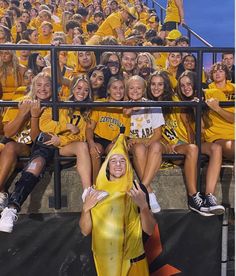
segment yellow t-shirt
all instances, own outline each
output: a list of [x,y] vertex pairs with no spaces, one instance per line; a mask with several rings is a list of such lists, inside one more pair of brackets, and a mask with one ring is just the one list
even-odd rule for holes
[[[17,142],[27,144],[31,144],[32,142],[30,135],[30,115],[27,121],[26,119],[26,122],[21,128],[18,132],[17,134],[10,138]],[[18,115],[18,108],[13,107],[9,107],[4,114],[2,122],[5,124],[14,120]],[[22,97],[21,100],[23,99]],[[24,99],[26,99],[25,97]]]
[[[75,141],[85,141],[85,129],[86,125],[85,121],[81,115],[79,111],[75,111],[71,115],[68,109],[60,109],[59,112],[59,121],[53,121],[52,118],[52,112],[51,108],[46,108],[40,118],[39,125],[41,131],[44,132],[52,133],[58,135],[60,139],[60,144],[58,147],[60,148]],[[71,123],[77,126],[80,130],[81,131],[77,134],[72,134],[70,130],[67,127],[67,123]],[[77,119],[80,117],[80,120]]]
[[118,37],[116,30],[117,28],[121,28],[123,23],[122,20],[121,13],[119,12],[115,13],[113,13],[105,19],[105,21],[101,24],[99,28],[95,34],[96,35],[103,37],[106,36],[114,36],[115,38],[119,38]]
[[99,108],[92,111],[90,119],[97,123],[94,132],[94,134],[102,138],[104,138],[110,141],[114,140],[120,133],[120,127],[124,126],[125,128],[125,136],[129,137],[130,129],[130,117],[125,116],[122,109],[114,108],[107,108],[99,109]]
[[[224,119],[216,112],[213,112],[215,111],[209,109],[209,127],[205,128],[204,137],[207,142],[212,142],[219,139],[233,140],[235,139],[234,124],[228,122]],[[205,89],[205,98],[207,99],[214,98],[219,100],[220,101],[228,101],[226,94],[218,89]],[[234,113],[234,107],[229,107],[227,108],[223,108],[227,111]]]
[[166,15],[164,22],[164,23],[169,22],[178,22],[179,24],[180,20],[180,17],[178,7],[176,5],[175,0],[168,0],[167,4]]
[[[188,137],[187,133],[186,128],[181,118],[181,108],[177,107],[173,107],[168,115],[165,115],[165,124],[162,128],[162,136],[165,140],[168,143],[172,145],[187,143],[188,143]],[[175,101],[179,101],[178,97],[177,96],[173,96],[172,100]]]

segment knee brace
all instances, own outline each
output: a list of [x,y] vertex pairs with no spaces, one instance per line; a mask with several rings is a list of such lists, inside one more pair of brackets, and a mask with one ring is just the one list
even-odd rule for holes
[[21,206],[38,182],[39,181],[39,177],[37,177],[33,174],[29,172],[25,171],[23,171],[19,181],[16,182],[14,191],[13,192],[10,197],[9,202],[9,204],[14,204],[17,208],[19,212],[21,207]]

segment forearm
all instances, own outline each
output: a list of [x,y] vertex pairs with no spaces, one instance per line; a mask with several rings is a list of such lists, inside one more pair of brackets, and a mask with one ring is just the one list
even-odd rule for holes
[[15,135],[19,132],[27,121],[27,117],[29,116],[21,115],[19,114],[13,121],[9,122],[8,123],[4,125],[4,135],[9,138],[14,136]]
[[234,123],[235,119],[235,114],[231,112],[227,111],[220,107],[214,112],[216,112],[224,119],[228,122],[230,123]]
[[150,211],[148,206],[141,210],[140,209],[140,213],[142,228],[144,232],[151,236],[154,230],[154,228],[156,223],[155,219]]
[[82,211],[80,219],[79,224],[81,231],[82,234],[86,236],[90,234],[92,230],[92,222],[91,215],[89,210],[87,211],[83,209],[83,211]]
[[37,117],[31,117],[31,127],[30,134],[32,141],[36,141],[35,140],[39,134],[40,132],[39,123],[39,119],[41,118]]
[[86,139],[89,145],[92,143],[94,143],[94,134],[93,129],[92,129],[89,127],[87,127],[86,130]]

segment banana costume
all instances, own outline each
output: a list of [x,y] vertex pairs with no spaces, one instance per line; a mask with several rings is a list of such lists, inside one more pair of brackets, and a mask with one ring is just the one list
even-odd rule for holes
[[[95,206],[91,211],[93,227],[92,234],[92,248],[98,276],[114,276],[139,275],[149,275],[146,259],[133,263],[131,263],[131,259],[137,258],[144,253],[142,238],[142,228],[137,206],[127,194],[127,191],[131,189],[133,184],[133,170],[128,156],[124,134],[121,134],[112,149],[107,156],[99,172],[96,183],[96,189],[100,190],[104,190],[108,192],[109,196]],[[122,154],[126,160],[126,174],[122,176],[114,181],[109,181],[107,178],[107,169],[109,158],[115,154]]]

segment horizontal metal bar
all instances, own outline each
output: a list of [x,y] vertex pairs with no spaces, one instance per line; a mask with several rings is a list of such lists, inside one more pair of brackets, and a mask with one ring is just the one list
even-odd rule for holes
[[[131,102],[127,101],[105,102],[73,102],[69,101],[59,102],[59,101],[54,103],[52,102],[42,102],[41,104],[42,106],[53,107],[57,106],[58,108],[69,107],[89,107],[87,108],[96,107],[166,107],[184,107],[188,106],[195,107],[200,104],[204,107],[207,107],[207,104],[205,102],[185,101],[176,102],[174,101],[163,101],[155,102],[157,101],[143,102]],[[19,103],[20,102],[14,101],[0,101],[0,107],[17,107]],[[235,105],[235,101],[221,101],[223,102],[219,102],[220,106],[225,107],[230,107]]]
[[137,46],[111,45],[98,45],[94,46],[80,45],[62,45],[58,46],[50,45],[44,45],[14,44],[0,44],[0,50],[26,50],[24,49],[33,50],[49,50],[54,49],[54,51],[94,51],[98,52],[109,51],[126,52],[124,51],[135,52],[196,52],[200,51],[208,53],[211,52],[230,52],[234,51],[234,47],[210,47],[212,48],[204,47],[173,47],[141,46],[143,47]]

